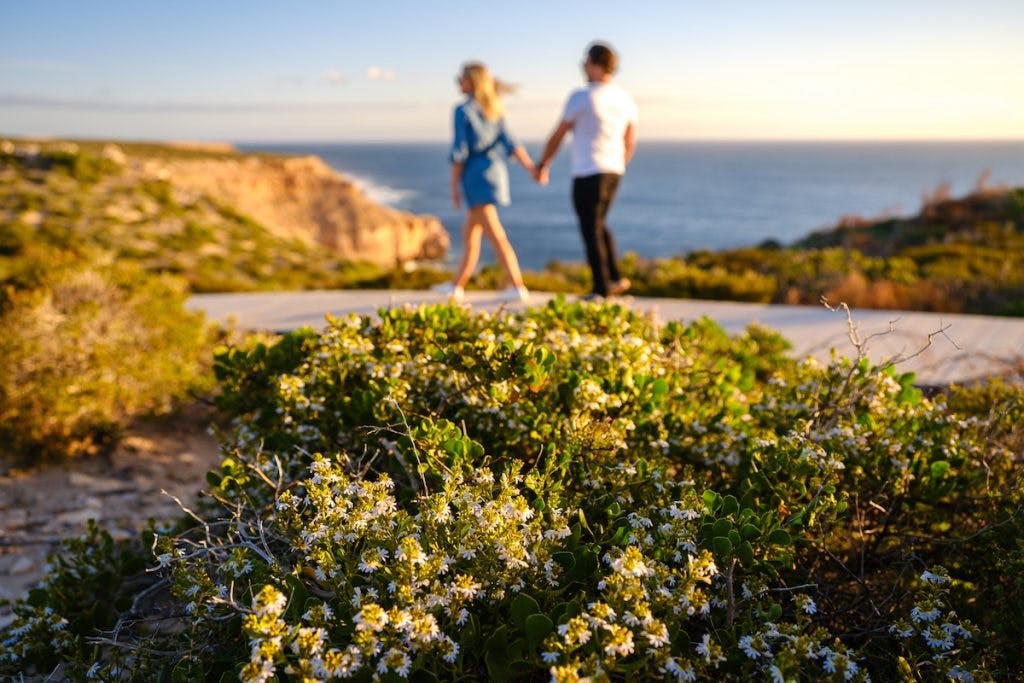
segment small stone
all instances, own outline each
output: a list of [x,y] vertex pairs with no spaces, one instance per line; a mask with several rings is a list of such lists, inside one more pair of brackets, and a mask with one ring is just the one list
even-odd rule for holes
[[79,472],[71,472],[69,476],[69,481],[72,487],[87,489],[91,492],[103,494],[119,491],[129,490],[133,487],[130,482],[126,482],[118,479],[103,477],[96,477]]
[[63,526],[83,527],[89,519],[100,519],[101,515],[99,511],[92,509],[82,509],[63,512],[54,516],[46,526],[46,530],[56,530]]
[[22,556],[17,558],[8,570],[8,574],[12,575],[23,574],[30,572],[36,569],[37,565],[36,561],[27,556]]

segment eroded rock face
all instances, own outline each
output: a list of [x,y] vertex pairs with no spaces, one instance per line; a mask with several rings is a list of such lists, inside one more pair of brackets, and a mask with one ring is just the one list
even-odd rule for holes
[[449,247],[449,236],[439,221],[432,216],[415,215],[380,205],[368,198],[354,185],[315,156],[287,158],[245,154],[244,157],[146,160],[143,165],[145,173],[165,178],[177,187],[206,194],[246,214],[276,234],[326,246],[347,260],[366,261],[385,266],[391,266],[414,260],[442,259]]

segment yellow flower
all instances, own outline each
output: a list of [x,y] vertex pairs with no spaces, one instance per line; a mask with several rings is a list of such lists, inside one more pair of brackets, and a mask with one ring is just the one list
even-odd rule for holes
[[581,679],[578,672],[578,667],[574,664],[567,664],[560,666],[552,666],[550,670],[552,683],[578,683]]
[[365,630],[377,632],[383,629],[388,622],[388,615],[377,603],[366,603],[355,617],[354,620],[357,630]]

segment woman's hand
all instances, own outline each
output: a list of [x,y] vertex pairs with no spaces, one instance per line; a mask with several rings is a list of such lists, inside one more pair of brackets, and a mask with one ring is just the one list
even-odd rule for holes
[[[512,156],[522,165],[527,172],[535,181],[540,182],[539,177],[540,168],[536,165],[534,163],[525,148],[520,146],[515,149]],[[540,184],[546,184],[546,180],[545,182]]]
[[533,174],[534,179],[540,186],[546,186],[549,181],[549,172],[546,166],[537,166]]

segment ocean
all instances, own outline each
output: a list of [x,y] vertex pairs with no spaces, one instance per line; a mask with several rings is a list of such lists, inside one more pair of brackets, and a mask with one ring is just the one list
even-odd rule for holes
[[[646,257],[670,256],[698,250],[754,245],[769,239],[789,244],[812,231],[834,225],[844,216],[912,215],[919,210],[923,197],[946,183],[953,197],[971,191],[985,172],[990,185],[1024,186],[1024,142],[880,142],[860,143],[780,142],[641,142],[608,219],[621,253],[632,251]],[[448,192],[447,145],[435,143],[388,144],[239,144],[240,149],[296,154],[314,154],[361,186],[375,200],[407,211],[437,216],[452,236],[451,262],[458,258],[463,212],[452,209]],[[563,144],[547,187],[538,187],[515,163],[510,170],[512,205],[501,209],[502,221],[524,268],[539,269],[552,260],[581,261],[585,259],[569,195],[568,151]],[[535,159],[540,153],[541,143],[526,144]],[[494,259],[486,250],[483,259]]]

